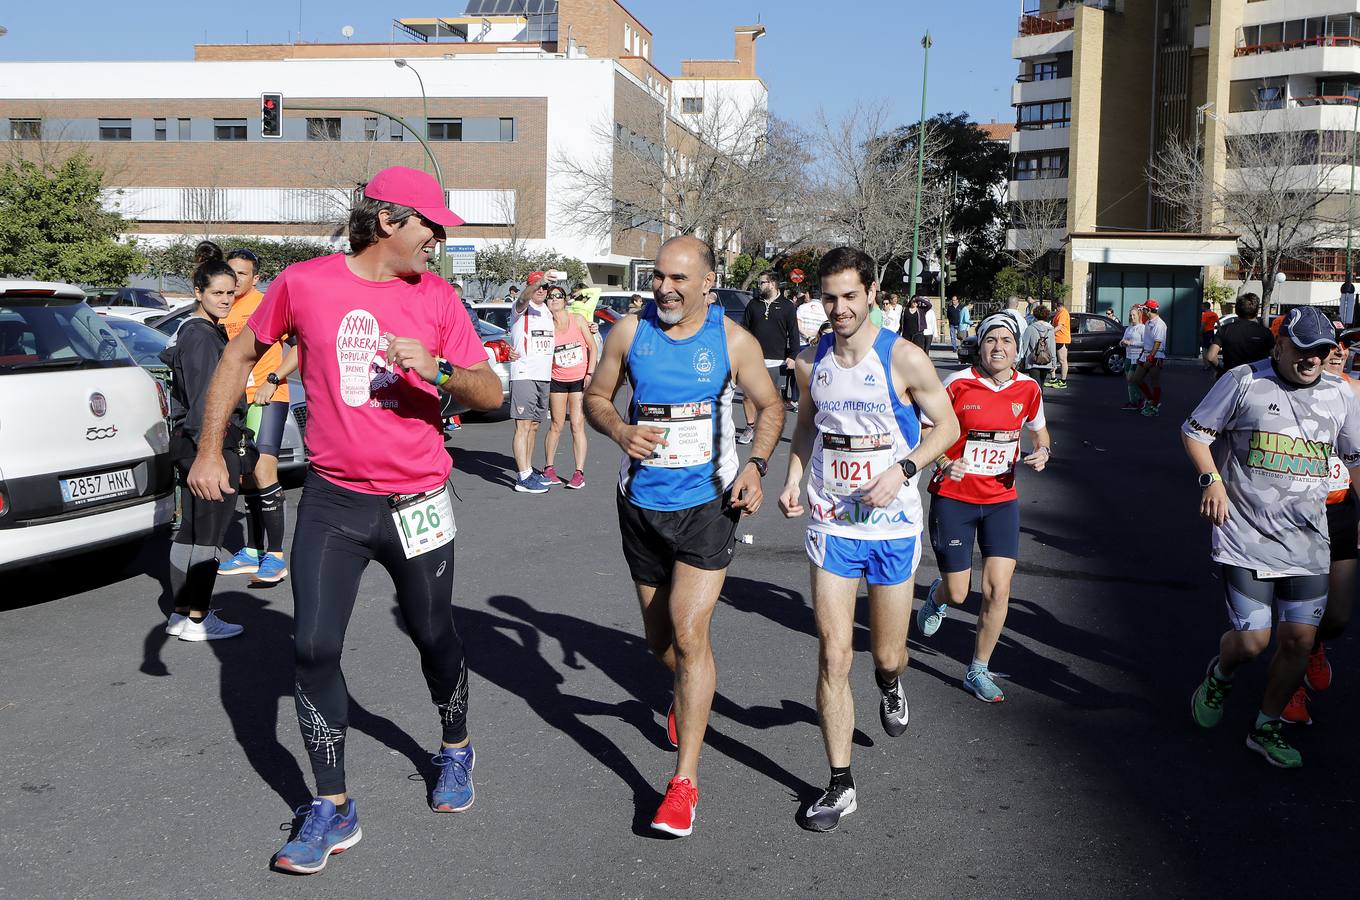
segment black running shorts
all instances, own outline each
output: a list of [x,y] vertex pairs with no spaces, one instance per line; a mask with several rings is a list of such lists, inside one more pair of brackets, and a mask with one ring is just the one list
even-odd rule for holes
[[1346,501],[1326,506],[1332,561],[1354,560],[1360,556],[1357,546],[1360,542],[1360,522],[1357,517],[1357,504],[1353,494],[1348,494]]
[[659,511],[637,507],[620,490],[616,496],[623,552],[634,583],[652,586],[664,585],[671,581],[674,564],[680,562],[698,569],[714,571],[726,569],[732,561],[740,510],[731,507],[729,494],[701,505],[677,511]]

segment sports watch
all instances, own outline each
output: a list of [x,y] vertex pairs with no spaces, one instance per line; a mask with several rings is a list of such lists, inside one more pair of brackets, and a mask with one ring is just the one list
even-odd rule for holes
[[909,480],[917,474],[918,468],[914,461],[910,459],[902,459],[900,463],[901,468],[907,480]]
[[748,459],[748,462],[755,465],[760,477],[763,478],[767,473],[768,467],[768,463],[765,458],[757,456],[753,456]]
[[1201,488],[1206,489],[1218,482],[1222,481],[1221,475],[1216,472],[1201,474],[1198,478],[1198,483]]
[[281,381],[276,372],[271,372],[266,376],[266,380],[270,385],[278,386]]
[[441,386],[452,378],[454,371],[453,363],[441,357],[437,359],[437,371],[434,383],[436,387]]

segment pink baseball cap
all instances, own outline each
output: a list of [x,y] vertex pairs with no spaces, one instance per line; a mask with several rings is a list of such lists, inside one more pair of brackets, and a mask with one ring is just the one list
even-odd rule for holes
[[447,227],[456,227],[464,224],[464,220],[447,207],[444,193],[439,184],[430,174],[407,167],[393,166],[384,169],[375,174],[364,188],[364,196],[370,199],[391,202],[412,208],[428,220]]

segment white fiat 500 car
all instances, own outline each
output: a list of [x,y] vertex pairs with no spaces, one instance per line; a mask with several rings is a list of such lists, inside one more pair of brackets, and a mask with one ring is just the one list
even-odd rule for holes
[[171,522],[174,509],[174,477],[168,451],[167,398],[158,384],[131,356],[104,319],[88,307],[82,289],[60,283],[0,280],[0,570],[140,538]]

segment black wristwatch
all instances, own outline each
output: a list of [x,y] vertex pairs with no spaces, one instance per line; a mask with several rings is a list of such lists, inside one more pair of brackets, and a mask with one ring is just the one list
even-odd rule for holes
[[1198,484],[1202,489],[1206,489],[1210,487],[1214,484],[1222,481],[1221,475],[1216,472],[1201,474],[1198,478]]
[[901,468],[907,480],[909,480],[917,474],[918,468],[914,461],[907,459],[903,459],[900,463]]
[[270,384],[276,386],[280,384],[280,380],[275,372],[270,372],[266,377],[266,381]]
[[748,459],[748,462],[755,465],[760,476],[762,479],[767,474],[768,468],[768,462],[764,457],[753,456]]

